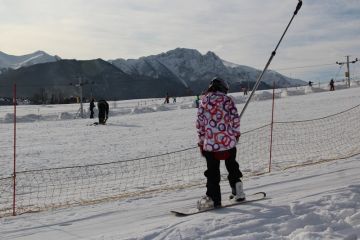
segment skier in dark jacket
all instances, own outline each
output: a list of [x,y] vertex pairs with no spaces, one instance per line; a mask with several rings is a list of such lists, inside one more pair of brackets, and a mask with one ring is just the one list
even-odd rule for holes
[[99,100],[97,104],[98,110],[99,111],[98,116],[99,120],[99,124],[105,124],[108,118],[109,110],[109,104],[104,100]]
[[330,85],[330,91],[334,91],[335,90],[334,81],[332,78],[329,85]]
[[90,104],[90,119],[93,119],[94,117],[94,109],[95,107],[94,98],[92,98]]
[[168,104],[170,101],[169,102],[170,97],[168,93],[167,92],[165,99],[164,104]]

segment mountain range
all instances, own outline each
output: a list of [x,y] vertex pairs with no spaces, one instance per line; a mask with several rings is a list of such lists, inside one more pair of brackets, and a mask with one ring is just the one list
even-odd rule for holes
[[[56,56],[52,56],[42,51],[22,56],[13,56],[0,52],[0,97],[10,97],[12,93],[11,89],[14,82],[17,82],[17,95],[26,98],[39,98],[39,94],[47,103],[52,99],[59,103],[60,99],[79,95],[80,88],[75,85],[80,84],[83,88],[83,97],[88,98],[105,98],[111,100],[158,97],[164,97],[167,93],[172,96],[196,95],[204,91],[213,77],[217,76],[226,79],[230,85],[230,92],[236,92],[244,88],[252,88],[261,71],[247,66],[239,65],[223,60],[214,53],[210,51],[203,55],[198,51],[193,49],[177,48],[168,52],[135,59],[116,59],[106,61],[102,59],[86,60],[66,60]],[[266,89],[271,88],[274,80],[277,87],[287,87],[305,85],[304,81],[289,78],[274,71],[268,70],[264,76],[258,89]]]

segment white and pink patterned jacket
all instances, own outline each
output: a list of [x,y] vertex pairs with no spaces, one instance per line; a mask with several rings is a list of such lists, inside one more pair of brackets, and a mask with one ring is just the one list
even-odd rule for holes
[[232,98],[221,92],[208,92],[201,100],[197,115],[196,127],[198,132],[199,140],[199,145],[202,145],[204,151],[215,152],[227,150],[236,146],[238,136],[240,138],[240,120],[238,112],[234,102]]

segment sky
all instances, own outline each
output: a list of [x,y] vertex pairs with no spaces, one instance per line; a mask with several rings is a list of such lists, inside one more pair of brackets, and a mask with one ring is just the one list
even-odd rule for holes
[[[238,64],[263,69],[292,16],[298,0],[226,0],[222,1],[210,0],[80,0],[0,0],[0,30],[3,34],[0,40],[0,51],[13,55],[23,55],[39,50],[68,59],[89,59],[102,58],[106,60],[121,58],[126,59],[158,54],[178,47],[196,49],[204,54],[209,51],[213,51],[222,59]],[[350,55],[350,61],[360,57],[360,0],[303,0],[303,6],[292,23],[269,68],[291,77],[315,81],[327,81],[331,78],[340,79],[344,77],[345,66],[341,67],[335,63],[347,61],[345,56]],[[353,77],[360,78],[360,62],[350,65],[350,71]]]

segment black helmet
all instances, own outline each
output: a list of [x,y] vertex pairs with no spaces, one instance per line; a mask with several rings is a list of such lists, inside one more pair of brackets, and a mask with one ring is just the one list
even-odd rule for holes
[[218,77],[216,77],[212,79],[208,88],[208,92],[212,92],[219,91],[225,93],[227,93],[229,89],[229,87],[228,83],[224,80]]

